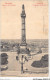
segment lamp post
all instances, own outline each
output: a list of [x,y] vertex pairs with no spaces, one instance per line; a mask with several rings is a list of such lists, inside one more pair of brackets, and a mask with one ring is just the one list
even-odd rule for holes
[[23,70],[23,64],[25,63],[24,56],[25,55],[21,55],[21,57],[19,57],[19,61],[21,65],[21,73],[25,72]]
[[24,61],[28,61],[28,59],[26,59],[27,55],[19,54],[19,58],[18,56],[19,60],[20,65],[21,63],[21,73],[25,73],[24,72],[23,64],[26,62]]

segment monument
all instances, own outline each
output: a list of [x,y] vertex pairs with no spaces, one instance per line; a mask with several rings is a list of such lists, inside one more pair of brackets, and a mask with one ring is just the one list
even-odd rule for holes
[[25,9],[24,5],[22,5],[22,11],[21,15],[22,21],[22,35],[20,47],[20,53],[27,54],[29,54],[29,49],[27,48],[26,37],[26,31],[25,20],[26,16]]
[[22,46],[26,46],[26,32],[25,25],[25,21],[26,15],[24,5],[22,5],[22,11],[21,15],[22,21],[22,39],[21,44]]

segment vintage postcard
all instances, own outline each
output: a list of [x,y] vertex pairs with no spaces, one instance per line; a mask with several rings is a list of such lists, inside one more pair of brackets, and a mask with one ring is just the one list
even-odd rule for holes
[[48,49],[48,22],[49,24],[48,17],[48,0],[0,0],[0,23],[1,29],[0,34],[1,32],[0,37],[0,77],[48,77],[49,73],[49,61],[48,54],[49,56]]

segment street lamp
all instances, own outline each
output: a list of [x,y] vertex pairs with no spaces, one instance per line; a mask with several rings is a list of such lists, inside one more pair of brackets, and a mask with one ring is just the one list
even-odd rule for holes
[[19,53],[17,57],[16,55],[16,60],[19,61],[20,65],[21,63],[21,73],[24,73],[23,64],[26,62],[24,61],[28,61],[28,56],[29,55],[25,54],[20,53],[20,55]]

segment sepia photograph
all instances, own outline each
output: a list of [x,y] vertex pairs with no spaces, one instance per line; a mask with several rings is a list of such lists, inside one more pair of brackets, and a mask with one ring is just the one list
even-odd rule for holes
[[3,0],[1,1],[0,2],[1,6],[0,4],[1,13],[0,17],[1,23],[1,31],[0,46],[0,71],[1,69],[0,73],[0,77],[48,77],[49,73],[49,60],[48,45],[48,21],[49,23],[48,18],[48,0]]

